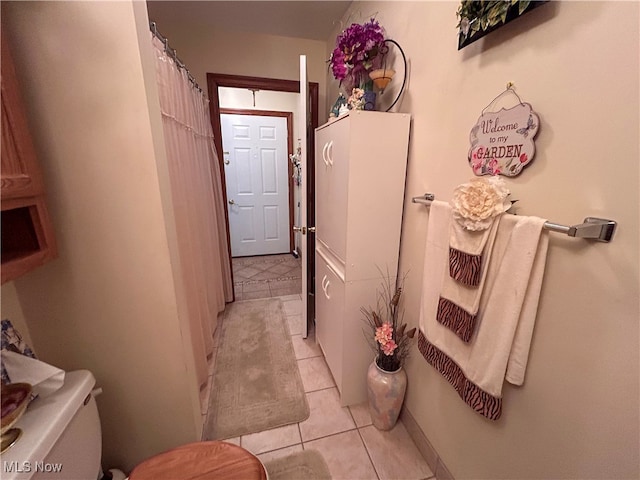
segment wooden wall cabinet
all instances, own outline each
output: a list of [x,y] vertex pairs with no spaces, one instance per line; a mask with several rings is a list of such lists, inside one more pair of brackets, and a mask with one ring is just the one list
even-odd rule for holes
[[1,227],[1,284],[12,280],[56,257],[57,251],[53,229],[47,209],[42,176],[29,130],[26,114],[7,38],[3,30],[1,41],[1,83],[2,133],[0,175]]

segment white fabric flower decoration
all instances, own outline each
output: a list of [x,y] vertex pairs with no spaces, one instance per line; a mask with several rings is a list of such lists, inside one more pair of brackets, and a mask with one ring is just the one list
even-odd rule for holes
[[450,203],[453,209],[453,217],[465,230],[478,231],[484,230],[490,227],[494,217],[506,212],[511,206],[511,202],[508,198],[510,194],[503,179],[497,176],[493,177],[474,178],[469,182],[460,185],[454,189],[453,198]]

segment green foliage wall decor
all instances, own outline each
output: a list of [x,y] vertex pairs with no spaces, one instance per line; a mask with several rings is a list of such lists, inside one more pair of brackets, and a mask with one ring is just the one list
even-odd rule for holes
[[499,27],[548,1],[514,0],[497,0],[493,1],[485,0],[462,0],[457,11],[457,15],[459,20],[457,25],[458,31],[458,50],[479,39]]

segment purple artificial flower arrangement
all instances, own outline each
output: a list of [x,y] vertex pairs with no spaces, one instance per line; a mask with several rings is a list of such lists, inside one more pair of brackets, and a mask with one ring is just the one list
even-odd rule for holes
[[380,67],[383,56],[387,49],[384,43],[385,33],[383,27],[373,18],[363,24],[353,23],[336,38],[336,45],[329,60],[334,77],[350,92],[354,88],[358,87],[370,90],[371,82],[369,75],[370,71]]

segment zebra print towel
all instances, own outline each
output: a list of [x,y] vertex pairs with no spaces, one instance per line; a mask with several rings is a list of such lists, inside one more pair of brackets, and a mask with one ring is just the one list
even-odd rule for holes
[[472,343],[465,343],[455,333],[435,320],[444,278],[447,274],[449,243],[448,233],[451,220],[451,211],[448,204],[436,201],[431,204],[426,245],[418,347],[426,361],[440,372],[455,389],[466,404],[485,417],[494,420],[500,417],[502,409],[502,387],[505,379],[516,386],[523,384],[545,265],[549,234],[542,231],[544,219],[523,216],[503,215],[496,232],[492,256],[494,260],[489,263],[486,275],[485,288],[480,300],[475,338]]
[[[450,222],[449,257],[449,273],[444,275],[436,319],[466,342],[470,341],[476,328],[477,314],[496,235],[501,216],[497,216],[487,230],[475,232],[466,230],[454,220]],[[473,285],[459,281],[461,277],[469,273],[478,279]],[[459,275],[452,274],[453,257],[467,263],[466,267],[453,268]],[[468,268],[472,263],[474,268]],[[466,261],[473,258],[471,262]]]
[[491,227],[484,230],[476,231],[467,230],[456,221],[452,221],[450,228],[449,269],[449,275],[461,284],[473,287],[479,286],[482,275],[482,269],[483,259],[483,254],[492,229],[496,221],[494,221]]

